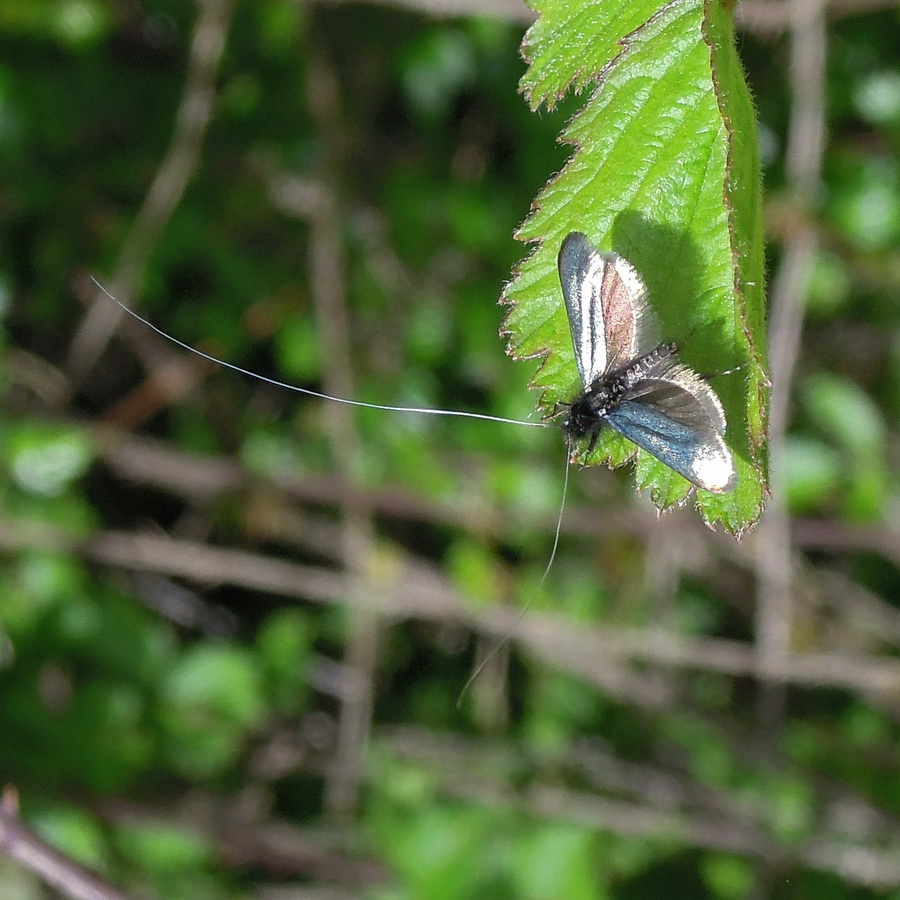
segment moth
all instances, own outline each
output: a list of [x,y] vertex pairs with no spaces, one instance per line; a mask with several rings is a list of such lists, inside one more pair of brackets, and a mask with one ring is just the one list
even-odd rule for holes
[[659,326],[647,300],[647,287],[631,264],[616,253],[601,253],[581,232],[572,232],[563,240],[558,257],[558,271],[570,327],[576,364],[584,390],[558,413],[571,448],[586,441],[588,454],[593,449],[604,426],[608,425],[698,487],[718,494],[730,491],[736,483],[736,473],[732,456],[724,441],[726,421],[721,403],[708,382],[679,361],[675,344],[658,342]]
[[[736,478],[733,460],[723,438],[726,426],[723,408],[713,389],[698,374],[679,362],[675,344],[657,342],[658,325],[648,303],[646,286],[629,262],[615,253],[600,253],[581,232],[572,232],[563,240],[558,258],[559,275],[583,391],[569,403],[562,405],[563,427],[570,447],[586,440],[588,453],[593,449],[604,425],[610,426],[699,487],[719,494],[733,489]],[[256,379],[328,401],[388,411],[473,418],[520,426],[546,427],[547,423],[513,419],[466,411],[390,406],[338,397],[268,378],[201,352],[166,333],[113,297],[95,278],[96,286],[130,315],[170,341],[206,359]]]

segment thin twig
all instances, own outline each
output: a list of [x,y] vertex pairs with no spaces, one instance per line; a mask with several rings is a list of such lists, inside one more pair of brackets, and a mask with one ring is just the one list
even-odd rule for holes
[[[288,562],[258,554],[151,535],[107,531],[79,546],[69,535],[50,529],[30,530],[0,521],[0,547],[5,550],[40,549],[77,553],[94,562],[118,568],[177,577],[208,585],[230,585],[298,600],[368,606],[386,617],[460,623],[494,637],[503,636],[518,620],[518,610],[508,607],[473,608],[434,570],[399,563],[391,581],[359,581],[332,570]],[[534,611],[518,625],[513,638],[541,658],[644,705],[656,707],[672,701],[674,687],[663,671],[659,677],[638,678],[639,669],[627,669],[631,684],[622,684],[623,664],[642,663],[668,668],[711,672],[766,681],[791,683],[810,688],[836,687],[872,695],[869,699],[895,705],[900,687],[900,660],[834,652],[794,654],[782,659],[774,669],[763,665],[753,645],[727,639],[679,637],[661,629],[582,625],[545,612]]]
[[0,851],[37,876],[46,884],[72,900],[128,900],[127,896],[94,873],[77,864],[71,859],[48,844],[24,824],[18,816],[18,804],[15,790],[7,786],[0,801]]
[[[484,740],[473,740],[411,728],[396,728],[379,732],[379,738],[396,756],[430,768],[443,790],[476,804],[511,809],[556,822],[567,821],[602,832],[648,838],[665,838],[681,844],[753,856],[765,862],[794,861],[818,871],[835,873],[850,882],[875,888],[893,887],[900,878],[900,845],[896,844],[897,821],[883,819],[878,833],[847,834],[845,827],[837,834],[827,826],[821,827],[813,840],[799,845],[779,841],[771,834],[771,810],[759,810],[757,815],[748,814],[747,804],[736,804],[730,794],[690,780],[685,774],[667,772],[647,766],[634,766],[610,756],[604,764],[630,769],[629,786],[617,782],[586,793],[559,787],[560,769],[570,760],[553,758],[554,783],[534,779],[521,793],[510,788],[509,771],[521,778],[522,759],[516,748],[486,748]],[[843,799],[856,806],[856,797]],[[708,801],[698,807],[698,797]],[[880,818],[874,810],[869,810],[873,817]]]
[[[469,16],[490,17],[512,22],[531,23],[537,16],[522,0],[374,0],[382,5],[411,10],[421,15],[439,19],[444,18],[459,18]],[[324,5],[344,5],[348,0],[317,0]]]
[[[536,19],[535,12],[521,0],[374,0],[382,5],[405,9],[437,19],[448,18],[458,18],[475,15],[494,18],[509,22],[529,24]],[[790,29],[791,25],[790,4],[784,0],[741,0],[737,6],[736,18],[740,29],[766,37],[776,36]],[[842,19],[896,8],[899,0],[828,0],[827,12],[829,19]],[[315,0],[322,6],[345,5],[354,0]]]
[[[159,237],[171,217],[198,165],[206,130],[212,115],[216,95],[215,84],[224,49],[234,0],[201,0],[192,38],[185,88],[177,114],[172,140],[121,251],[109,287],[114,296],[130,300]],[[97,290],[93,292],[93,300],[88,313],[73,340],[68,359],[68,368],[74,382],[81,380],[101,354],[123,313]]]
[[[783,0],[742,0],[737,7],[736,19],[739,26],[745,31],[752,32],[764,37],[775,36],[792,28],[792,4]],[[830,19],[834,20],[872,13],[877,11],[897,8],[898,0],[830,0],[825,5],[825,11]]]
[[[159,440],[131,434],[112,428],[99,427],[88,431],[95,451],[118,476],[138,484],[149,485],[197,502],[209,501],[231,492],[246,490],[261,483],[259,476],[251,474],[232,458],[184,452]],[[454,498],[454,502],[442,502],[417,495],[399,483],[388,483],[376,489],[369,489],[350,481],[341,473],[315,475],[293,472],[271,472],[264,483],[288,499],[310,504],[333,504],[339,497],[361,495],[364,502],[383,516],[409,521],[451,526],[493,537],[502,535],[508,516],[501,510],[494,512],[460,498]],[[562,527],[562,534],[595,538],[626,533],[644,538],[657,522],[656,516],[634,507],[628,510],[612,510],[603,517],[596,516],[596,507],[592,505],[568,508]],[[556,522],[555,512],[534,521],[534,527],[551,534]],[[709,531],[698,527],[694,532],[707,538]],[[687,528],[688,516],[683,516],[678,528]]]
[[[784,445],[795,366],[799,353],[805,299],[817,248],[817,232],[802,219],[785,244],[783,257],[771,289],[770,352],[772,387],[769,426],[772,498],[757,539],[757,573],[758,593],[756,637],[761,667],[771,673],[782,670],[791,651],[792,606],[794,551],[785,499]],[[825,0],[792,0],[793,20],[790,71],[793,98],[787,148],[786,170],[798,204],[807,209],[814,207],[819,194],[825,131],[825,65],[826,41]],[[761,731],[771,746],[775,746],[785,700],[775,680],[767,681],[760,699]]]
[[[257,793],[258,785],[250,783],[233,795],[197,791],[191,787],[174,800],[162,797],[155,801],[112,798],[95,801],[106,822],[127,831],[137,823],[157,823],[203,835],[215,849],[220,869],[252,869],[273,874],[292,885],[296,875],[316,885],[306,897],[319,896],[312,892],[343,888],[355,890],[354,897],[364,895],[373,888],[387,883],[389,874],[372,852],[368,852],[353,828],[339,829],[308,824],[299,826],[272,813],[266,796]],[[242,896],[261,896],[253,892]]]
[[[345,140],[340,111],[340,96],[336,75],[322,54],[314,49],[310,55],[308,99],[328,163],[322,175],[322,187],[311,217],[310,274],[317,326],[322,342],[325,392],[342,398],[355,396],[350,336],[352,331],[346,303],[345,267],[338,196]],[[379,615],[373,609],[360,604],[348,606],[344,677],[335,754],[326,780],[325,807],[331,817],[350,820],[357,808],[359,788],[363,780],[371,720],[380,631]],[[337,497],[341,518],[341,552],[343,566],[353,581],[361,582],[374,555],[374,527],[371,508],[361,491],[352,491]],[[356,484],[363,454],[353,410],[348,405],[333,403],[323,408],[329,441],[338,470],[349,483]]]
[[[689,781],[686,776],[642,767],[641,782],[636,791],[602,791],[582,792],[559,787],[558,770],[565,760],[553,759],[554,783],[536,779],[521,791],[512,790],[506,770],[514,768],[521,779],[521,760],[515,750],[492,753],[483,740],[474,741],[407,728],[390,730],[378,736],[400,758],[428,764],[444,791],[478,805],[511,809],[556,822],[569,822],[598,831],[643,838],[667,839],[680,844],[753,856],[765,862],[794,861],[815,870],[837,874],[848,881],[874,888],[893,887],[900,878],[900,847],[896,843],[896,822],[885,822],[886,833],[875,835],[835,835],[826,827],[806,843],[779,842],[772,834],[770,809],[755,817],[723,793],[707,808],[697,809],[691,800],[710,795],[709,787]],[[678,802],[672,802],[671,787],[674,782]],[[655,786],[657,791],[644,790],[648,783]]]

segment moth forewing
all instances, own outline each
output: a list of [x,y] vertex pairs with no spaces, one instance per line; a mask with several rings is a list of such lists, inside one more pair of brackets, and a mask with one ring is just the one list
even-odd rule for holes
[[581,232],[571,232],[563,242],[558,259],[559,274],[566,306],[579,374],[585,387],[607,374],[624,367],[630,362],[650,351],[658,344],[659,326],[647,302],[647,289],[639,274],[627,260],[613,252],[600,253]]
[[607,373],[627,367],[630,363],[655,349],[659,343],[659,328],[654,314],[648,304],[646,287],[640,276],[627,260],[613,253],[602,254],[606,265],[600,295],[600,305],[606,326],[607,342]]
[[607,368],[607,337],[601,297],[601,291],[607,263],[580,232],[572,232],[563,240],[558,257],[558,270],[572,338],[576,364],[583,384],[587,385],[603,375]]

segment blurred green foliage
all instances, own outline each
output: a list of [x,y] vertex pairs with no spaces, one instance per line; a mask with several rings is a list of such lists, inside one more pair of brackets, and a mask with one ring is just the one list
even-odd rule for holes
[[[896,887],[876,877],[900,830],[896,692],[791,683],[780,730],[764,733],[752,679],[636,655],[634,666],[573,642],[600,624],[613,636],[716,641],[752,650],[755,591],[747,555],[698,539],[687,517],[655,522],[647,502],[634,497],[631,472],[573,471],[557,563],[543,583],[565,474],[562,441],[550,431],[359,409],[348,473],[329,422],[335,408],[219,370],[198,374],[183,397],[154,393],[146,379],[172,359],[145,329],[124,328],[83,378],[73,376],[66,360],[84,317],[87,273],[110,277],[170,141],[184,82],[196,6],[174,1],[5,0],[0,6],[0,292],[3,414],[0,435],[0,778],[18,787],[25,821],[52,844],[140,897],[269,897],[268,889],[333,889],[335,896],[639,900],[648,897],[897,900]],[[511,363],[503,354],[497,298],[525,251],[511,237],[537,194],[570,153],[555,140],[584,99],[569,96],[537,115],[519,95],[521,26],[484,19],[438,21],[388,7],[244,0],[234,7],[212,121],[194,174],[127,300],[178,338],[247,368],[324,391],[333,372],[314,284],[312,216],[287,208],[277,180],[286,174],[331,198],[346,294],[352,396],[370,402],[470,410],[517,418],[533,415],[535,362]],[[795,648],[888,665],[897,661],[900,580],[895,562],[900,351],[897,339],[900,113],[896,95],[900,16],[883,10],[829,25],[828,148],[817,224],[821,235],[786,448],[786,504],[810,544],[799,549]],[[412,560],[459,593],[471,618],[532,603],[521,627],[542,622],[559,666],[535,638],[510,645],[501,688],[488,668],[459,708],[455,703],[471,669],[470,621],[411,614],[380,622],[358,808],[341,817],[329,796],[343,743],[340,712],[356,682],[344,652],[361,626],[356,612]],[[372,557],[351,562],[369,576],[326,604],[237,585],[213,569],[194,579],[143,574],[110,562],[102,537],[123,532],[247,553],[243,565],[274,556],[328,573],[339,571],[345,534],[338,509],[347,482],[372,506]],[[760,112],[772,270],[793,217],[783,158],[790,99],[784,38],[741,33],[739,47]],[[23,870],[0,859],[0,898],[41,896]],[[116,444],[140,449],[140,466],[127,468]],[[484,650],[494,646],[503,624],[485,630]]]

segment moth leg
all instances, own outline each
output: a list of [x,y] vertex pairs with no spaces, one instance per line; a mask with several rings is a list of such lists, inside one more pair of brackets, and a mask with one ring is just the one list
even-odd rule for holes
[[569,412],[573,404],[562,401],[557,401],[554,405],[551,411],[544,416],[542,420],[545,421],[552,421],[559,418]]

